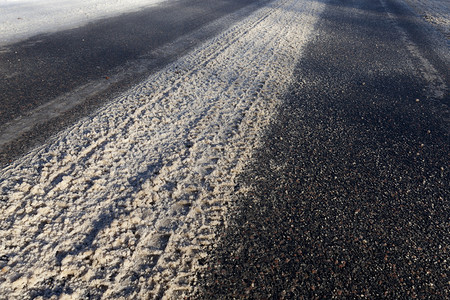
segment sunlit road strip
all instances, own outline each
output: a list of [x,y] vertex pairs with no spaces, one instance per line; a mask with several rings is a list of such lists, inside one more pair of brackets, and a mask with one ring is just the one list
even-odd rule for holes
[[124,296],[133,298],[158,297],[175,298],[192,290],[195,271],[202,267],[200,261],[205,255],[205,247],[215,241],[215,226],[226,225],[226,209],[234,194],[243,192],[234,183],[235,177],[249,161],[263,131],[272,118],[281,97],[289,84],[293,70],[323,5],[316,1],[281,0],[272,2],[249,17],[147,80],[101,110],[93,117],[84,119],[58,135],[47,145],[33,151],[1,172],[0,228],[0,269],[5,280],[0,282],[1,298],[32,298],[37,296],[92,297],[115,298]]
[[41,33],[46,33],[75,27],[99,19],[113,16],[155,5],[166,0],[118,0],[112,1],[100,0],[5,0],[0,2],[0,26],[1,30],[0,43],[0,53],[3,45],[25,39]]
[[[42,143],[49,137],[73,124],[90,112],[109,102],[163,68],[248,16],[269,1],[265,0],[182,0],[169,1],[132,13],[125,13],[119,16],[97,21],[81,27],[33,37],[25,41],[7,46],[4,51],[0,50],[0,166],[3,167]],[[77,5],[86,0],[80,0],[70,4]],[[0,38],[7,34],[1,29]],[[38,5],[50,4],[40,0]]]

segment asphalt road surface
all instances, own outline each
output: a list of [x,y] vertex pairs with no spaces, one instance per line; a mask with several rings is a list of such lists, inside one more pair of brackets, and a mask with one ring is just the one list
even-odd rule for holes
[[240,183],[251,191],[240,198],[234,210],[233,225],[222,231],[220,239],[212,249],[212,256],[203,262],[207,266],[204,274],[199,274],[199,299],[329,299],[333,298],[408,299],[449,299],[450,198],[449,165],[448,105],[449,68],[448,60],[440,60],[438,42],[430,39],[431,34],[419,18],[396,0],[330,0],[316,27],[316,36],[308,46],[297,67],[293,84],[254,164],[241,176]]
[[[184,0],[55,34],[35,38],[2,51],[2,87],[11,87],[1,105],[1,134],[2,162],[9,165],[0,170],[0,299],[33,299],[37,297],[69,299],[233,299],[426,298],[449,299],[449,144],[449,41],[398,0],[339,0],[203,1]],[[27,149],[48,139],[40,148]]]
[[[32,147],[42,143],[51,135],[91,112],[121,92],[126,90],[152,73],[180,57],[200,44],[245,16],[267,1],[245,0],[209,0],[205,1],[193,0],[180,0],[167,2],[135,13],[131,13],[95,22],[82,27],[52,34],[38,36],[16,44],[3,47],[0,52],[0,165],[6,165]],[[229,15],[241,9],[246,12],[236,15]]]

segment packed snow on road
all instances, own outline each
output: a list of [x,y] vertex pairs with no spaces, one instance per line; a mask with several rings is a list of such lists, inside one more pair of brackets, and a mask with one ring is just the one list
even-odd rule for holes
[[0,0],[0,45],[22,40],[37,34],[42,33],[52,32],[63,29],[67,29],[85,24],[95,20],[137,10],[170,0],[63,0]]
[[[290,83],[294,67],[312,33],[316,21],[324,7],[324,2],[312,0],[274,0],[180,59],[154,74],[104,107],[55,136],[46,144],[33,150],[0,172],[0,299],[18,299],[56,296],[64,299],[98,297],[108,299],[127,297],[134,299],[157,298],[176,298],[193,292],[196,272],[202,270],[207,247],[215,245],[217,226],[227,226],[228,212],[238,194],[248,192],[248,187],[236,185],[236,178],[249,162]],[[0,45],[39,33],[77,26],[92,20],[153,5],[165,0],[67,1],[47,0],[43,1],[3,0],[0,4]],[[441,14],[449,4],[426,10],[424,3],[437,3],[441,0],[407,0],[430,14]],[[448,14],[440,24],[448,24]]]
[[195,285],[195,273],[203,267],[201,261],[206,255],[206,247],[215,244],[217,226],[227,226],[227,211],[238,193],[246,193],[246,187],[236,185],[235,179],[251,159],[265,129],[270,122],[290,81],[293,69],[324,5],[320,1],[278,0],[268,4],[182,58],[153,75],[100,110],[57,135],[45,145],[32,151],[0,172],[0,290],[2,299],[12,299],[57,296],[76,299],[91,297],[116,298],[120,297],[141,298],[154,297],[173,298],[190,293]]

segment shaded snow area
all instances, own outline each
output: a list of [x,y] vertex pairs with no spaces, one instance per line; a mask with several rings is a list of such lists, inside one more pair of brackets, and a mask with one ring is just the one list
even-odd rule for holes
[[416,12],[428,22],[432,24],[439,30],[450,40],[450,0],[405,0]]
[[148,6],[168,0],[0,0],[0,45],[2,45],[24,39],[40,33],[53,32],[58,30],[70,28],[81,25],[100,18],[114,16],[126,12],[135,11]]
[[235,178],[250,160],[264,130],[271,120],[290,81],[294,66],[324,4],[314,0],[276,0],[261,8],[245,19],[148,79],[95,113],[59,134],[48,144],[36,149],[0,172],[0,299],[24,299],[53,296],[63,299],[98,298],[111,299],[124,297],[134,299],[160,298],[176,299],[193,291],[196,271],[201,270],[206,247],[214,244],[217,226],[227,226],[227,209],[237,193],[245,193],[245,187],[235,185]]

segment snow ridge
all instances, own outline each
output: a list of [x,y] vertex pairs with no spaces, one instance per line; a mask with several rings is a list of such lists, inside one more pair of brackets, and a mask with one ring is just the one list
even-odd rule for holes
[[294,67],[324,5],[319,1],[291,0],[279,0],[271,2],[231,28],[156,74],[94,114],[56,136],[51,143],[34,150],[10,166],[0,171],[0,283],[1,299],[19,299],[40,297],[81,298],[156,298],[175,299],[190,293],[195,285],[195,272],[204,267],[201,260],[206,256],[205,247],[214,243],[217,226],[227,226],[227,208],[237,193],[244,193],[246,188],[236,186],[235,179],[249,161],[290,82]]

